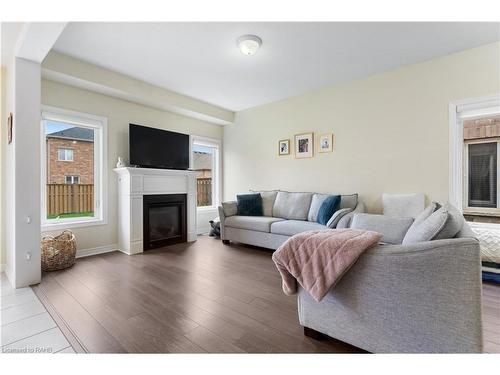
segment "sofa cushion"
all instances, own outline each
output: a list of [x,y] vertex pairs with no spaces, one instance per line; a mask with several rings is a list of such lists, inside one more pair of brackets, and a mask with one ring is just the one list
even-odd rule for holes
[[299,233],[311,230],[319,230],[328,229],[327,227],[318,223],[308,221],[296,220],[286,220],[282,221],[279,221],[271,224],[271,233],[289,236],[292,236]]
[[355,209],[358,203],[358,195],[356,192],[355,194],[345,195],[341,195],[340,209],[349,208]]
[[332,196],[330,194],[326,194],[314,193],[311,200],[311,204],[309,210],[307,220],[312,222],[316,222],[319,210],[323,202],[330,196]]
[[256,193],[257,194],[247,194],[237,195],[237,215],[244,216],[263,216],[262,198],[260,194]]
[[264,232],[270,232],[271,224],[277,222],[284,221],[284,219],[278,218],[269,217],[261,216],[232,216],[225,219],[224,225],[228,227]]
[[263,215],[264,216],[272,217],[273,215],[273,208],[276,198],[278,191],[261,191],[249,190],[252,192],[256,193],[260,193],[261,197],[262,197]]
[[278,191],[273,208],[273,217],[278,217],[286,219],[301,220],[307,220],[308,213],[310,208],[313,193],[308,193],[288,192]]
[[428,241],[432,240],[454,238],[460,231],[463,227],[465,221],[460,211],[448,203],[440,207],[438,203],[433,202],[416,219],[414,225],[411,226],[404,238],[403,244],[407,244]]
[[407,244],[428,241],[432,239],[441,229],[446,221],[446,215],[439,213],[435,214],[432,219],[428,221],[429,217],[438,209],[438,203],[433,202],[419,214],[408,230],[403,240],[403,244]]
[[[317,221],[317,216],[320,207],[324,200],[334,194],[326,194],[314,193],[312,197],[311,204],[309,211],[307,220],[315,222]],[[351,194],[349,195],[341,195],[339,209],[343,209],[350,208],[352,212],[357,206],[358,200],[358,194]],[[343,215],[349,212],[343,211],[340,215],[336,220],[337,223]]]
[[334,213],[326,224],[327,227],[332,228],[336,228],[340,220],[343,217],[354,210],[353,208],[342,208],[344,209],[339,209]]
[[446,203],[442,208],[447,211],[448,215],[446,223],[442,229],[433,239],[446,239],[453,238],[459,233],[462,228],[464,224],[465,220],[462,213],[455,207],[449,203]]
[[237,214],[237,202],[235,201],[229,201],[225,202],[222,202],[223,212],[224,210],[224,215],[227,217],[232,216]]
[[411,217],[415,218],[422,213],[425,207],[425,198],[424,194],[418,193],[412,194],[383,194],[382,198],[383,202],[383,213],[385,216],[398,217]]
[[406,233],[413,222],[413,218],[396,218],[380,215],[361,213],[355,213],[352,220],[351,228],[375,231],[382,234],[381,242],[392,244],[401,244],[404,238]]
[[326,225],[335,212],[339,209],[340,201],[340,195],[334,195],[325,199],[322,204],[318,212],[317,221],[319,224]]

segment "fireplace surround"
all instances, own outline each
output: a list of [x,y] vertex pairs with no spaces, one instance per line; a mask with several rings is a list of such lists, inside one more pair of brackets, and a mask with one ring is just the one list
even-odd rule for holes
[[[118,234],[119,250],[127,254],[132,255],[155,247],[164,246],[183,241],[191,242],[196,240],[196,172],[187,170],[174,170],[126,167],[114,169],[118,176]],[[158,219],[160,217],[171,214],[175,217],[181,211],[185,211],[184,218],[179,222],[173,222],[169,219]],[[150,221],[159,220],[159,224],[153,233],[145,229],[146,220]],[[154,208],[145,218],[145,202],[152,202]],[[184,210],[178,200],[178,196],[184,196]]]

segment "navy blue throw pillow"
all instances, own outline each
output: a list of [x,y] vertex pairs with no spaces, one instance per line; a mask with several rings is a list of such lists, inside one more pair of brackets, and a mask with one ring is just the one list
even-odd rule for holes
[[244,216],[263,216],[263,212],[262,197],[258,192],[257,194],[251,194],[237,195],[237,215]]
[[337,195],[333,195],[326,198],[323,202],[318,212],[317,221],[319,224],[326,225],[331,217],[339,208],[340,204],[341,196]]

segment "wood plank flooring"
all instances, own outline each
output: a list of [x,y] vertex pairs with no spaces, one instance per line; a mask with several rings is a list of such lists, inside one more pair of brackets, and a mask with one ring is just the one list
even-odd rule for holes
[[[93,353],[204,353],[362,353],[362,350],[335,340],[318,341],[304,336],[297,317],[296,298],[285,296],[281,290],[281,280],[271,259],[271,252],[257,248],[237,245],[225,246],[217,240],[202,235],[196,243],[175,245],[131,256],[116,252],[79,259],[73,267],[66,270],[44,274],[41,283],[35,289],[58,315],[85,351]],[[500,286],[484,285],[485,351],[500,353]]]

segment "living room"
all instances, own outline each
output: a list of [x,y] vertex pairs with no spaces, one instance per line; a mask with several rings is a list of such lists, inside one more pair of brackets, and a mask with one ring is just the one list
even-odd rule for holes
[[228,353],[314,353],[494,353],[500,352],[500,213],[497,152],[500,144],[500,21],[486,17],[468,22],[417,22],[399,18],[399,22],[279,19],[274,22],[207,19],[203,22],[2,22],[1,123],[1,208],[2,358],[14,357],[9,353],[161,353],[167,362],[177,354]]

